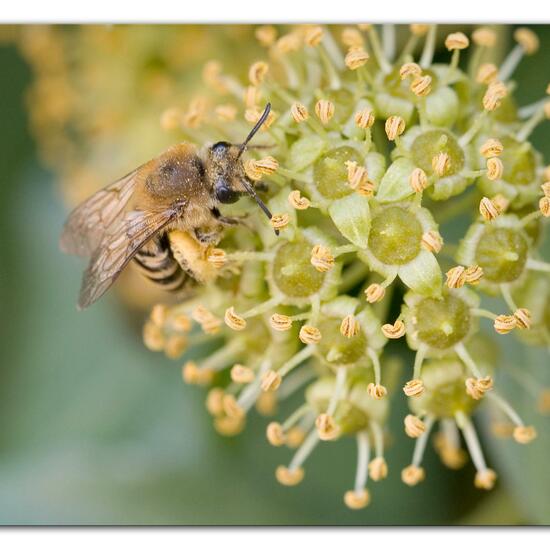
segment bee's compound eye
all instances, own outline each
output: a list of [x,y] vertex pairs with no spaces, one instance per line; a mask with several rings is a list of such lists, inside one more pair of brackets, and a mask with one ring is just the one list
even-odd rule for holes
[[240,198],[240,193],[231,189],[225,180],[217,180],[215,188],[216,197],[218,201],[224,204],[228,204],[236,202]]
[[211,151],[212,155],[216,157],[220,157],[225,156],[225,155],[229,149],[230,149],[231,145],[230,143],[224,141],[220,141],[211,146]]

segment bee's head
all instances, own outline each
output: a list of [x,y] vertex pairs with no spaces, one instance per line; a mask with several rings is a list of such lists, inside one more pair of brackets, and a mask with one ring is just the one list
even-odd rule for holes
[[266,215],[271,219],[271,213],[263,202],[257,195],[252,182],[246,175],[242,162],[241,157],[250,141],[268,117],[271,107],[268,102],[262,115],[243,143],[238,145],[233,144],[223,141],[217,142],[208,149],[208,175],[215,200],[223,204],[235,203],[243,194],[248,194],[254,199]]

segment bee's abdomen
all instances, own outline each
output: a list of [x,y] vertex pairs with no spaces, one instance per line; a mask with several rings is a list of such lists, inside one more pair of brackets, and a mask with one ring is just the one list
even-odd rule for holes
[[137,253],[134,257],[134,263],[142,273],[150,280],[164,289],[170,291],[181,291],[194,283],[193,279],[180,266],[173,256],[166,238],[167,237],[163,236],[154,238],[150,241],[141,249]]

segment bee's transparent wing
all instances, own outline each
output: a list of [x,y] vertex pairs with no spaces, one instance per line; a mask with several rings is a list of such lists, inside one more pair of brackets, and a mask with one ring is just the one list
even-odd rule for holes
[[141,247],[158,232],[182,213],[185,204],[181,201],[169,209],[158,212],[134,211],[126,212],[123,217],[116,220],[103,236],[101,241],[92,255],[89,265],[84,274],[78,305],[79,309],[86,308],[100,298],[110,287],[127,264]]
[[116,220],[120,218],[134,190],[138,168],[120,179],[97,192],[71,212],[64,226],[60,241],[60,247],[63,252],[80,256],[90,256],[97,248],[107,230]]

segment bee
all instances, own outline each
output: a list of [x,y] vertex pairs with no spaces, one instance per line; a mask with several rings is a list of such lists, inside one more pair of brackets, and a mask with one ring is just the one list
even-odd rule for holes
[[167,290],[183,291],[197,284],[204,284],[215,277],[213,268],[205,259],[205,249],[218,243],[222,236],[224,227],[239,224],[241,220],[223,216],[218,209],[221,204],[235,203],[243,194],[252,197],[270,220],[272,214],[256,193],[253,182],[246,175],[241,158],[249,143],[268,117],[271,107],[268,102],[262,115],[241,145],[220,141],[200,151],[195,145],[185,142],[174,145],[158,156],[91,196],[70,214],[64,226],[60,241],[62,252],[90,258],[89,265],[84,272],[77,309],[84,309],[96,301],[109,289],[126,266],[132,261],[151,280]]

